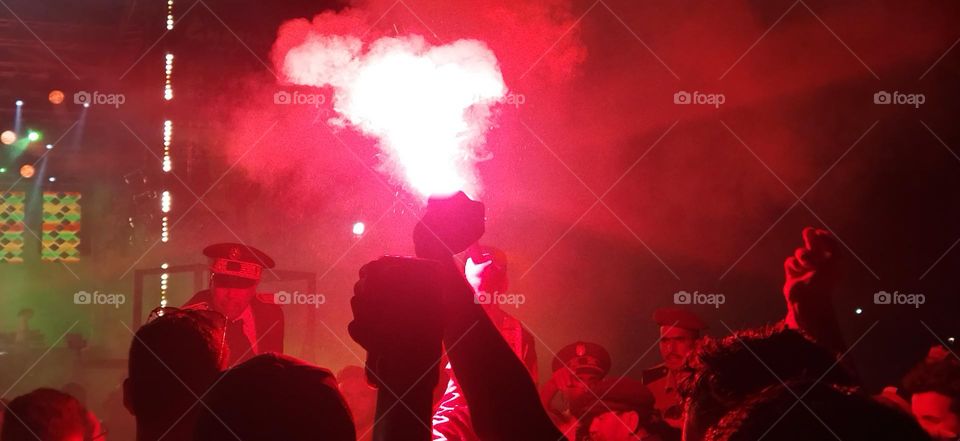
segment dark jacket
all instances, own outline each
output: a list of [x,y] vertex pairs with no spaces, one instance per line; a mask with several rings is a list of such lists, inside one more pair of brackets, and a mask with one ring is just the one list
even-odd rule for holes
[[[251,303],[252,314],[254,318],[256,332],[257,354],[249,354],[246,358],[250,358],[254,355],[273,352],[278,353],[283,353],[284,335],[284,317],[282,309],[279,305],[264,302],[256,296]],[[210,290],[202,290],[194,295],[190,300],[186,302],[185,306],[206,303],[212,307]]]

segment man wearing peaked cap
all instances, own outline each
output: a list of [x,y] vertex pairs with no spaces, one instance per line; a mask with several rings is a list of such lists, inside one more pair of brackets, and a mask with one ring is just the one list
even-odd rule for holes
[[261,279],[263,270],[273,268],[276,264],[267,254],[255,248],[235,243],[220,243],[206,247],[202,253],[210,259],[210,288],[196,293],[184,306],[214,310],[224,315],[227,319],[225,343],[229,349],[229,365],[237,364],[258,354],[272,352],[283,353],[284,323],[283,312],[278,305],[261,301],[257,296],[257,287]]
[[684,375],[681,371],[686,356],[693,351],[700,340],[702,330],[707,328],[706,323],[690,310],[674,307],[664,307],[656,310],[652,317],[659,327],[659,348],[663,363],[642,372],[642,381],[654,395],[657,409],[668,424],[677,429],[681,429],[683,421],[677,385]]
[[576,421],[576,417],[572,410],[572,403],[578,400],[583,396],[589,396],[591,388],[595,386],[608,374],[611,367],[611,359],[607,350],[599,344],[579,341],[561,348],[556,355],[551,365],[553,373],[550,379],[541,387],[540,396],[545,408],[553,419],[556,425],[562,429],[571,428]]

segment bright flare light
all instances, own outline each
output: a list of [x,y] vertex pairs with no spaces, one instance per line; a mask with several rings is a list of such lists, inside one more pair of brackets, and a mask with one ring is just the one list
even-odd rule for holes
[[358,236],[362,235],[365,231],[365,224],[362,222],[357,222],[353,224],[352,230],[353,234]]
[[291,83],[320,87],[332,87],[334,91],[334,108],[341,116],[330,121],[334,125],[349,125],[377,139],[387,158],[384,167],[422,197],[451,194],[459,190],[474,195],[479,191],[474,164],[490,156],[483,150],[484,136],[490,124],[490,107],[502,99],[507,91],[495,55],[484,43],[476,40],[459,40],[443,46],[432,46],[419,36],[379,39],[370,44],[365,51],[360,38],[314,34],[307,35],[305,42],[291,49],[284,57],[283,73]]

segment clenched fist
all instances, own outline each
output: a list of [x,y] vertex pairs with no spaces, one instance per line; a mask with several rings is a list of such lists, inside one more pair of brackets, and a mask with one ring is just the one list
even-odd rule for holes
[[448,198],[430,198],[426,211],[420,222],[416,225],[413,235],[417,255],[420,257],[440,260],[459,253],[465,250],[471,245],[477,242],[484,233],[485,227],[484,213],[485,209],[482,203],[471,200],[461,191]]
[[355,284],[351,307],[355,319],[348,325],[348,331],[352,338],[367,350],[368,380],[379,387],[381,381],[410,385],[422,377],[437,382],[443,332],[441,285],[438,262],[406,257],[386,256],[367,264],[361,268],[359,281]]
[[784,261],[785,279],[783,290],[787,308],[787,314],[784,321],[787,326],[794,329],[801,329],[820,343],[834,351],[840,351],[845,347],[834,310],[832,293],[837,281],[838,265],[838,242],[830,233],[824,230],[808,227],[803,230],[803,245]]

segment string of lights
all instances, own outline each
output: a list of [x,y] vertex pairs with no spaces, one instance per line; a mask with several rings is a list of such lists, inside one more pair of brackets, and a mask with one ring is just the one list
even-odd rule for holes
[[[163,140],[163,151],[161,168],[164,174],[170,173],[172,169],[171,147],[173,131],[173,121],[168,116],[164,119],[162,132]],[[161,194],[160,204],[161,218],[161,234],[160,239],[163,244],[169,242],[170,236],[169,214],[172,207],[172,196],[169,189],[164,189]],[[174,54],[168,50],[164,54],[164,77],[163,100],[169,104],[174,98],[172,79]],[[160,306],[166,308],[169,273],[165,271],[160,275]],[[166,29],[169,31],[174,29],[173,0],[167,0],[167,12],[165,21]],[[165,270],[169,267],[168,262],[163,262],[160,267]],[[164,109],[169,112],[170,108],[168,104]]]

